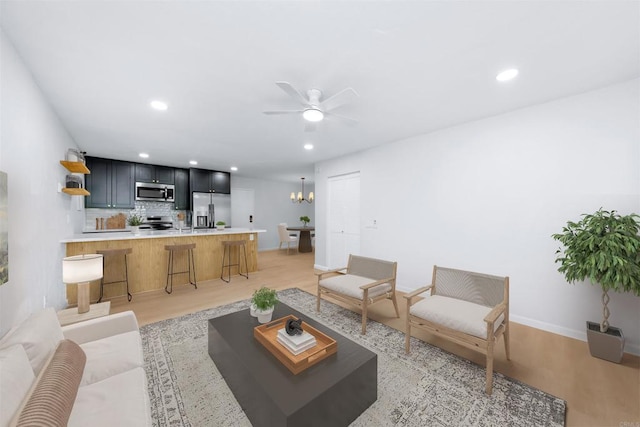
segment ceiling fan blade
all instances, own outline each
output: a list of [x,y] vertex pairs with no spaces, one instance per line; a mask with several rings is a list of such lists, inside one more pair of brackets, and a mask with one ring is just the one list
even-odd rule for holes
[[341,91],[321,102],[320,106],[323,110],[328,111],[336,108],[353,101],[359,96],[355,90],[351,88],[346,88]]
[[317,122],[305,122],[305,126],[304,131],[307,132],[313,132],[317,131]]
[[333,113],[325,112],[326,113],[324,114],[332,119],[336,119],[348,125],[352,126],[357,124],[359,122],[355,119]]
[[284,81],[279,81],[275,83],[284,91],[293,98],[305,106],[310,106],[308,99],[304,96],[296,89],[289,83]]
[[272,110],[268,111],[263,111],[263,114],[270,115],[292,114],[298,114],[304,112],[301,110]]

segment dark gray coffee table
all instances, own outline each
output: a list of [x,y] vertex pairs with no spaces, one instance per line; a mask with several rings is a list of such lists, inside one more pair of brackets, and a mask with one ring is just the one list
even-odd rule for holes
[[253,337],[253,328],[259,325],[256,318],[249,316],[249,309],[208,320],[208,350],[209,354],[251,422],[255,426],[348,426],[377,399],[377,355],[356,343],[312,320],[283,303],[279,303],[274,311],[273,320],[293,314],[336,340],[338,344],[338,352],[295,376]]

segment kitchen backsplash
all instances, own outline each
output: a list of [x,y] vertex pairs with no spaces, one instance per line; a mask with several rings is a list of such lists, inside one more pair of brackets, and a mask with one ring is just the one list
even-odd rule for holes
[[128,217],[130,214],[135,213],[145,218],[149,216],[158,216],[170,218],[176,225],[178,220],[177,218],[178,212],[186,213],[185,211],[175,210],[173,203],[146,201],[135,201],[135,209],[101,209],[91,208],[85,209],[85,230],[96,230],[96,218],[108,218],[121,213]]

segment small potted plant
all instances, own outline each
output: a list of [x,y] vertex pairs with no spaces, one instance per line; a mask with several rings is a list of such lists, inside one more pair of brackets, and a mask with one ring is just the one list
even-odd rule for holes
[[254,311],[257,316],[259,323],[267,323],[271,321],[274,308],[278,301],[276,291],[264,286],[254,292],[251,301],[252,305],[256,307]]
[[299,218],[302,223],[303,221],[303,225],[305,228],[310,221],[311,221],[309,217],[305,215],[306,216],[302,216]]
[[135,213],[131,213],[127,219],[127,223],[130,227],[132,232],[135,233],[139,231],[139,227],[143,222],[143,217]]
[[640,216],[633,214],[622,216],[613,211],[606,211],[601,208],[593,214],[583,214],[581,220],[577,222],[569,221],[560,233],[551,236],[563,244],[564,248],[558,249],[556,263],[560,263],[559,272],[563,273],[567,281],[571,283],[588,279],[593,283],[602,287],[603,319],[600,324],[587,321],[587,338],[591,355],[617,363],[621,362],[624,350],[624,337],[620,329],[609,325],[608,291],[627,292],[640,296],[640,224],[638,220]]
[[223,221],[217,221],[216,224],[216,228],[219,230],[224,230],[226,225],[227,224]]

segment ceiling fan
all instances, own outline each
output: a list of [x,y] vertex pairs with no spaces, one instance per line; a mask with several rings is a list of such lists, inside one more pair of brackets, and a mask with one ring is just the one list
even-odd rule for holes
[[295,110],[278,110],[264,111],[263,113],[268,115],[291,114],[301,114],[306,121],[305,126],[305,131],[315,131],[317,123],[323,120],[325,116],[337,119],[347,124],[352,125],[356,124],[357,120],[344,116],[333,113],[333,110],[352,101],[359,96],[355,90],[351,88],[346,88],[325,100],[322,100],[322,92],[318,89],[311,89],[307,90],[306,97],[289,83],[284,81],[275,82],[280,88],[294,99],[302,105],[301,109]]

